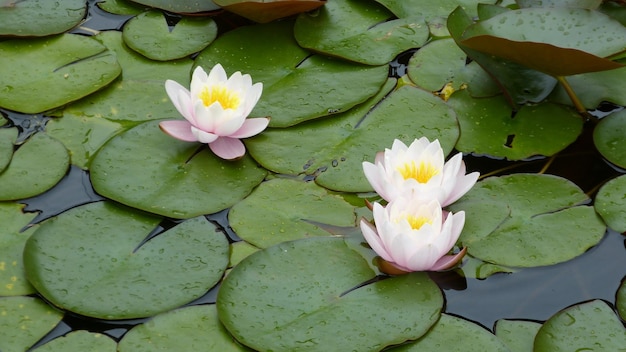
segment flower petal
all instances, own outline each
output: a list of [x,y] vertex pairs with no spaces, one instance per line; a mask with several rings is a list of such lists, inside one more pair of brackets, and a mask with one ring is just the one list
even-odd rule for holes
[[213,142],[209,144],[210,149],[218,156],[224,159],[231,160],[240,158],[244,156],[245,152],[245,146],[239,139],[226,137],[220,137]]
[[467,251],[467,247],[464,247],[460,252],[454,255],[446,255],[440,258],[430,269],[430,271],[439,271],[448,269],[452,267],[462,260],[465,255]]
[[216,135],[212,133],[203,131],[193,126],[191,128],[192,135],[193,134],[199,142],[204,143],[211,143],[218,139],[219,136]]
[[180,114],[191,123],[194,124],[193,117],[193,110],[189,91],[177,82],[168,79],[165,83],[166,92],[175,107]]
[[176,120],[169,121],[163,121],[159,123],[160,129],[167,134],[177,139],[190,142],[194,142],[199,140],[194,135],[191,130],[192,126],[188,121]]
[[387,251],[384,246],[377,232],[375,227],[370,222],[363,218],[360,221],[360,227],[363,235],[365,239],[373,250],[380,256],[387,261],[391,261],[393,260],[391,256]]
[[245,120],[242,126],[234,133],[228,136],[234,138],[247,138],[255,135],[263,131],[268,126],[269,122],[269,118],[250,118]]

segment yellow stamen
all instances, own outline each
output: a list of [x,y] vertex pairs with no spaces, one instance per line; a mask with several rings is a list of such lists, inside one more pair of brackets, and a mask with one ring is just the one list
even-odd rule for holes
[[398,172],[403,176],[405,180],[411,178],[415,179],[420,183],[426,183],[434,176],[438,174],[440,170],[435,167],[432,163],[428,162],[421,161],[418,167],[413,160],[409,163],[406,163],[400,167],[397,168]]
[[203,104],[207,107],[216,102],[217,102],[221,105],[223,109],[235,109],[239,106],[240,102],[240,98],[238,93],[224,86],[218,85],[219,86],[204,87],[202,91],[199,93],[198,97],[202,100]]
[[425,217],[413,217],[415,216],[408,215],[406,218],[408,222],[412,229],[417,230],[419,230],[424,224],[429,223],[427,224],[432,224],[432,219]]

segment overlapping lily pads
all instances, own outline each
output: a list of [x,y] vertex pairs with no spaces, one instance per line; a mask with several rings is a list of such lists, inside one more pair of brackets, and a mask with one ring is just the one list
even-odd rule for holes
[[590,201],[582,190],[566,179],[557,176],[538,174],[514,174],[506,176],[488,178],[476,184],[473,189],[457,202],[449,207],[451,211],[465,210],[466,214],[466,222],[460,240],[471,255],[491,263],[516,267],[527,267],[549,265],[569,260],[583,253],[602,239],[606,228],[591,206],[580,205]]
[[524,352],[533,351],[534,340],[537,333],[542,325],[539,323],[531,321],[517,320],[511,320],[501,319],[496,322],[495,331],[496,336],[508,346],[511,352]]
[[595,145],[597,149],[608,161],[622,168],[626,168],[626,139],[623,137],[626,136],[626,111],[623,110],[605,118],[596,126],[593,136]]
[[83,330],[78,330],[57,338],[33,350],[39,352],[72,351],[108,352],[113,352],[117,351],[117,343],[112,339],[103,334],[93,333]]
[[0,3],[0,36],[43,36],[65,32],[78,25],[85,15],[88,4],[83,0],[60,0],[56,1],[42,0],[31,0],[27,1],[19,0],[2,0]]
[[382,65],[387,63],[400,53],[409,49],[421,47],[427,40],[429,36],[429,29],[424,20],[423,16],[418,16],[389,20],[393,16],[386,9],[375,2],[368,2],[349,0],[335,0],[329,2],[323,7],[316,11],[299,16],[294,27],[294,35],[300,45],[313,51],[327,54],[370,65]]
[[619,232],[626,233],[626,175],[621,176],[613,179],[604,184],[597,194],[594,205],[597,212],[601,215],[603,219],[609,227]]
[[28,278],[39,293],[59,307],[82,315],[105,319],[125,319],[151,316],[174,308],[198,298],[219,281],[228,263],[228,242],[222,233],[215,231],[215,226],[203,217],[188,220],[151,238],[147,238],[148,234],[155,229],[161,219],[106,202],[97,202],[74,208],[42,224],[27,242],[24,251],[24,263]]
[[133,2],[157,8],[176,13],[194,13],[218,10],[219,6],[215,5],[212,0],[179,0],[175,1],[163,0],[130,0]]
[[253,82],[263,82],[263,94],[250,116],[271,116],[270,127],[287,127],[309,120],[345,111],[362,102],[377,93],[387,78],[388,66],[369,66],[356,64],[320,55],[313,55],[298,46],[291,32],[293,21],[282,21],[268,24],[240,27],[221,36],[198,56],[195,63],[207,69],[218,63],[222,64],[229,75],[235,71],[241,71],[251,75]]
[[227,329],[239,341],[257,350],[288,350],[327,351],[329,346],[338,351],[350,350],[369,351],[379,350],[386,346],[417,338],[423,335],[438,318],[443,301],[439,288],[423,273],[415,273],[363,284],[375,275],[362,256],[348,247],[342,238],[312,238],[282,243],[260,251],[248,257],[233,269],[223,282],[218,295],[217,304],[219,318]]
[[366,160],[373,161],[376,153],[385,149],[396,138],[403,140],[407,144],[418,138],[425,136],[432,140],[438,138],[446,153],[450,152],[458,136],[458,125],[453,111],[439,98],[421,89],[405,85],[393,91],[395,80],[389,80],[379,94],[354,109],[330,119],[309,122],[286,129],[277,129],[269,130],[247,141],[251,154],[265,167],[278,173],[295,174],[305,173],[315,175],[317,183],[329,189],[353,192],[365,192],[373,190],[362,173],[362,162]]
[[18,131],[17,128],[5,128],[0,130],[0,172],[1,174],[9,164],[12,158],[14,150],[14,144],[18,135]]
[[[331,235],[318,225],[324,225],[350,227],[355,225],[354,207],[337,195],[332,195],[314,183],[288,179],[275,179],[263,183],[248,197],[234,206],[229,213],[229,223],[238,236],[257,247],[264,248],[282,242],[307,237]],[[273,204],[269,208],[266,204]]]
[[39,340],[48,332],[54,328],[62,318],[62,313],[48,305],[39,298],[20,296],[18,297],[0,297],[0,350],[5,351],[26,351]]
[[96,154],[90,166],[92,182],[95,190],[101,195],[138,209],[174,218],[189,218],[204,214],[214,213],[232,206],[250,193],[265,177],[266,171],[260,168],[248,156],[236,161],[226,161],[215,156],[208,148],[206,144],[183,142],[168,136],[159,129],[157,121],[148,121],[113,138]]
[[81,35],[63,34],[55,36],[33,39],[16,39],[0,42],[0,85],[2,92],[0,96],[0,107],[25,113],[38,113],[58,107],[79,99],[102,88],[111,82],[122,72],[114,54],[96,40]]
[[23,248],[28,238],[33,232],[35,228],[31,228],[23,232],[20,231],[37,215],[33,213],[27,214],[22,213],[23,206],[15,203],[10,203],[2,202],[0,205],[0,222],[2,225],[0,232],[0,296],[6,296],[27,295],[35,292],[34,289],[27,280],[25,275],[22,257]]

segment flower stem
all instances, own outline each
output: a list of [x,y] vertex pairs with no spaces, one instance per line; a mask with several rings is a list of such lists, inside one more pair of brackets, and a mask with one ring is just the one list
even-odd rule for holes
[[564,76],[556,76],[556,78],[563,87],[571,100],[574,106],[577,111],[585,120],[590,120],[591,116],[587,111],[578,97]]

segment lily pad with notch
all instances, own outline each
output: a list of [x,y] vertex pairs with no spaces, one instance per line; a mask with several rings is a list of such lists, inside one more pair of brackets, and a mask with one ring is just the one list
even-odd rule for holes
[[622,233],[626,233],[626,175],[622,175],[611,180],[604,184],[599,190],[596,196],[594,206],[596,210],[610,228]]
[[466,221],[459,241],[468,248],[468,253],[487,262],[512,267],[530,267],[550,265],[573,259],[600,242],[604,235],[606,227],[592,207],[584,205],[589,199],[582,190],[570,181],[557,176],[540,174],[514,174],[506,176],[488,178],[476,184],[466,195],[449,207],[452,212],[465,211]]
[[81,315],[103,319],[127,319],[151,316],[185,304],[203,295],[220,280],[228,263],[228,241],[221,232],[216,231],[216,227],[202,216],[185,221],[159,233],[154,232],[162,218],[145,214],[110,202],[104,201],[76,207],[43,223],[27,242],[24,251],[24,263],[29,280],[41,295],[58,307]]
[[444,299],[439,288],[425,273],[415,273],[379,280],[372,280],[376,275],[363,257],[347,246],[342,238],[317,237],[281,243],[252,254],[235,267],[224,280],[218,294],[217,305],[219,318],[229,332],[241,343],[258,350],[286,350],[305,349],[309,351],[328,351],[328,345],[339,351],[348,350],[371,351],[421,337],[438,320]]
[[0,36],[16,36],[20,37],[45,36],[62,33],[78,25],[84,19],[87,9],[87,3],[83,0],[59,0],[55,1],[43,0],[0,0]]

